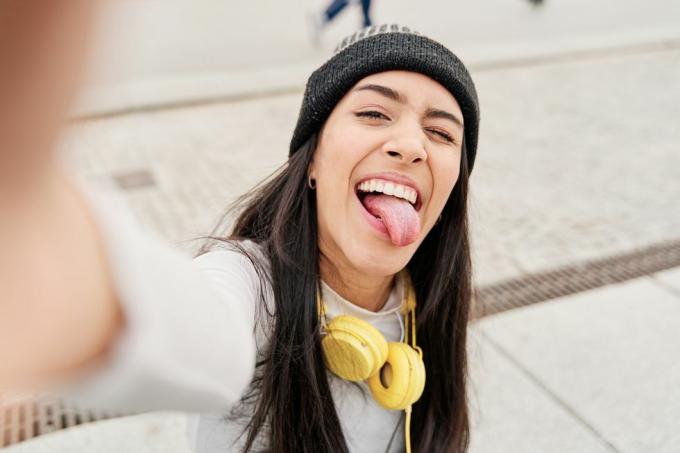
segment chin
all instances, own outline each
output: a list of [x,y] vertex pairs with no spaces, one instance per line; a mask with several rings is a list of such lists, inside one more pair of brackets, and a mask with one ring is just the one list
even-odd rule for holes
[[346,247],[344,253],[348,261],[354,268],[367,275],[383,276],[394,275],[403,269],[408,263],[417,249],[417,242],[403,247],[395,246],[388,242],[375,239],[360,241],[354,241]]

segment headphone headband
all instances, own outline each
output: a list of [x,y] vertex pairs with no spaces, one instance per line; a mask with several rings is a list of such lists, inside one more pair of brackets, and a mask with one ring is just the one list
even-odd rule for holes
[[398,278],[402,279],[402,287],[405,294],[405,302],[402,308],[402,312],[405,316],[410,312],[415,313],[416,305],[416,297],[415,290],[412,283],[409,272],[405,269],[398,274]]

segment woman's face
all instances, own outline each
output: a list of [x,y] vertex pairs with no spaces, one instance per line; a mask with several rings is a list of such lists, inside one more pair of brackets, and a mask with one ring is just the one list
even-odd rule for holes
[[462,112],[454,96],[440,84],[422,74],[404,71],[389,71],[368,76],[355,85],[336,106],[321,131],[318,145],[309,172],[316,182],[320,252],[336,268],[349,268],[367,275],[389,276],[404,268],[437,220],[458,178],[463,135]]

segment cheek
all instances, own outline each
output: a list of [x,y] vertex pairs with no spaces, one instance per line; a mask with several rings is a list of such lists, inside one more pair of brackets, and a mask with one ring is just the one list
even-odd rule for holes
[[355,169],[364,158],[370,153],[371,145],[365,133],[359,128],[353,128],[351,124],[331,124],[329,130],[325,131],[318,151],[315,157],[316,165],[316,174],[323,191],[327,189],[336,194],[344,197],[347,190],[353,191],[351,184]]
[[438,217],[455,185],[459,177],[460,161],[460,153],[449,156],[445,156],[434,159],[431,159],[431,163],[430,167],[433,175],[433,190],[431,207],[434,209],[433,213]]
[[343,143],[336,141],[325,141],[318,150],[315,159],[316,193],[321,227],[331,228],[335,222],[330,217],[337,219],[339,212],[346,198],[348,183],[352,167],[351,156],[343,151]]
[[320,234],[328,240],[343,242],[353,229],[351,223],[356,220],[353,213],[355,198],[353,182],[356,177],[355,170],[371,151],[371,145],[364,132],[348,124],[329,123],[327,128],[323,133],[315,158],[315,175],[317,179],[317,205]]

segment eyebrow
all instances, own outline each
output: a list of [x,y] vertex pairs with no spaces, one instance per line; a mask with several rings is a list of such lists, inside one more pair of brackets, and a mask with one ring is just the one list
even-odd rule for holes
[[448,120],[454,123],[463,129],[463,122],[456,116],[450,113],[439,109],[430,108],[426,111],[425,118],[439,118]]
[[374,84],[367,84],[369,85],[364,85],[357,88],[353,91],[361,91],[365,90],[374,91],[392,100],[403,104],[407,103],[407,99],[404,95],[393,89],[386,86]]
[[[407,98],[401,93],[389,87],[375,84],[367,84],[356,88],[354,91],[373,91],[401,104],[407,104]],[[439,109],[429,108],[425,114],[425,118],[439,118],[448,120],[461,127],[463,127],[463,123],[456,115]]]

